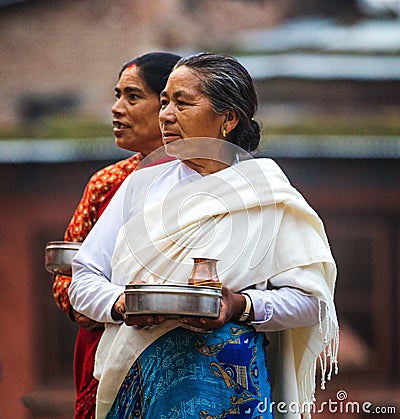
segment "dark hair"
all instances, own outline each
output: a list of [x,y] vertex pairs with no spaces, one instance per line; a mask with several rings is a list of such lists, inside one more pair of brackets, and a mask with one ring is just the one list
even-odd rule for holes
[[159,95],[164,88],[169,75],[174,66],[181,57],[175,54],[162,52],[151,52],[153,53],[148,53],[135,58],[123,65],[119,73],[118,79],[120,79],[122,74],[125,69],[133,65],[134,65],[139,69],[139,73],[146,83],[149,88],[155,93]]
[[253,118],[257,108],[257,96],[252,78],[248,72],[235,58],[225,55],[209,53],[199,53],[180,59],[175,66],[176,69],[181,66],[185,66],[194,69],[201,81],[201,89],[210,99],[213,110],[219,114],[229,111],[233,111],[237,113],[239,120],[238,124],[235,128],[229,135],[229,140],[243,149],[248,152],[253,151],[258,147],[260,140],[260,126]]

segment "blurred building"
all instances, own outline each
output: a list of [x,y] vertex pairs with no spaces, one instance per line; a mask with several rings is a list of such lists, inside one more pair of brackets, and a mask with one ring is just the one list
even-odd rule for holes
[[[108,119],[115,79],[122,64],[132,57],[151,50],[167,50],[184,53],[203,50],[233,51],[239,48],[238,36],[245,30],[263,30],[276,27],[289,19],[301,16],[329,16],[344,22],[352,22],[361,15],[355,0],[337,0],[333,2],[322,2],[318,0],[151,0],[118,0],[111,2],[104,0],[73,0],[66,2],[59,0],[4,0],[0,6],[0,99],[0,126],[14,127],[29,123],[43,115],[59,112],[70,115],[77,114]],[[262,37],[256,36],[241,51],[259,51],[264,43]],[[276,51],[281,42],[270,33]],[[298,27],[297,35],[300,41],[305,31]]]
[[[0,55],[2,59],[0,65],[0,124],[14,126],[23,122],[27,111],[35,112],[38,101],[42,101],[48,112],[54,111],[54,106],[60,107],[63,102],[70,103],[73,96],[76,112],[103,118],[109,118],[114,86],[118,72],[123,63],[137,55],[153,50],[167,50],[181,52],[218,48],[239,29],[276,25],[284,18],[294,1],[288,0],[278,2],[250,0],[245,2],[237,0],[222,0],[217,2],[212,0],[193,1],[189,0],[118,0],[111,2],[104,0],[72,0],[67,2],[59,0],[28,0],[16,2],[8,1],[8,7],[0,7]],[[65,112],[73,112],[71,108],[66,107]],[[248,17],[242,20],[244,14]]]

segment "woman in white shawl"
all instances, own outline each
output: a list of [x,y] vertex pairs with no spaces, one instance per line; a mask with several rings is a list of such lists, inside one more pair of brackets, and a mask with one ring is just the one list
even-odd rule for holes
[[[294,189],[278,166],[271,159],[240,159],[241,155],[256,150],[260,140],[260,128],[254,117],[258,101],[252,80],[244,67],[231,56],[203,53],[181,59],[171,74],[161,97],[160,125],[167,154],[177,157],[175,161],[137,171],[125,181],[73,260],[73,278],[69,293],[74,308],[92,319],[106,323],[106,331],[98,348],[95,373],[100,382],[97,398],[97,418],[267,418],[280,415],[297,417],[310,415],[315,389],[316,360],[321,359],[322,384],[336,366],[338,327],[333,297],[336,269],[321,220],[300,194]],[[223,284],[220,313],[217,319],[193,317],[167,318],[161,315],[125,315],[125,285],[130,282],[186,283],[193,265],[193,258],[218,259],[218,275]]]

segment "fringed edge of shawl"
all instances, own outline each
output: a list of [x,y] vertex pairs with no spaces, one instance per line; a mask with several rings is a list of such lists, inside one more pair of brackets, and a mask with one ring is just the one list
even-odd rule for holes
[[[326,382],[331,380],[333,374],[337,375],[339,371],[338,364],[339,334],[339,326],[333,321],[327,312],[324,320],[322,317],[322,313],[321,300],[319,300],[319,332],[324,335],[323,341],[324,345],[323,349],[317,358],[312,363],[304,379],[301,383],[301,403],[300,410],[303,418],[307,419],[311,418],[311,414],[315,409],[315,405],[316,399],[315,395],[316,389],[316,380],[318,361],[321,373],[320,382],[320,389],[325,390],[326,386]],[[326,325],[326,329],[324,334],[323,327],[324,321]]]

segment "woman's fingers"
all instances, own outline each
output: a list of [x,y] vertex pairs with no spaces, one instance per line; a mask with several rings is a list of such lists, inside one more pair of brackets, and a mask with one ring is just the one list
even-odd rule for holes
[[89,318],[84,315],[79,313],[74,310],[74,316],[75,320],[79,327],[81,327],[88,330],[99,330],[103,328],[103,324],[93,320]]
[[192,327],[205,330],[218,329],[222,327],[233,318],[234,314],[236,310],[236,302],[234,296],[234,294],[228,287],[224,286],[222,288],[222,298],[221,300],[219,317],[215,319],[214,318],[194,317],[181,317],[180,320],[183,324]]
[[[180,317],[179,320],[184,325],[195,328],[199,330],[209,331],[213,329],[218,329],[222,327],[231,320],[233,313],[235,313],[235,308],[236,302],[234,296],[236,295],[227,287],[223,285],[219,317],[215,319],[202,317]],[[136,327],[142,329],[150,327],[161,323],[165,321],[165,316],[159,315],[137,315],[130,313],[129,314],[125,313],[125,302],[122,307],[118,307],[120,300],[115,303],[115,310],[120,309],[119,313],[123,315],[123,318],[126,325]]]
[[128,314],[124,314],[124,322],[129,326],[134,326],[140,328],[147,328],[161,323],[165,321],[165,316],[141,315]]

